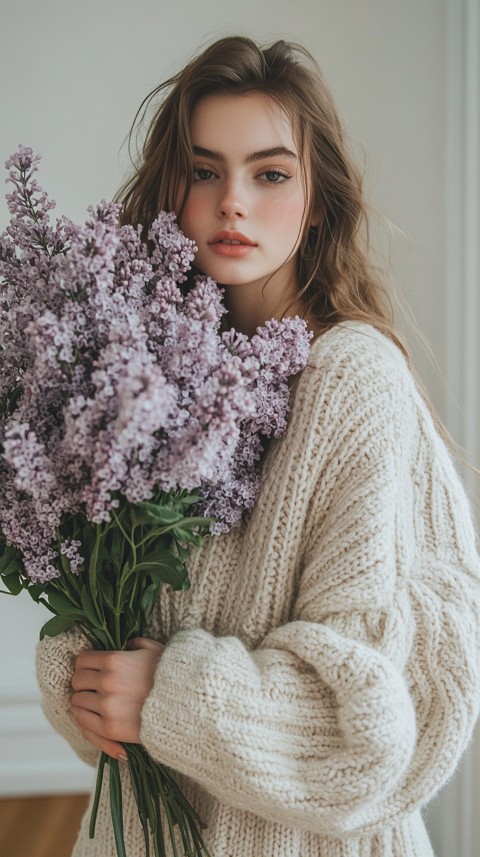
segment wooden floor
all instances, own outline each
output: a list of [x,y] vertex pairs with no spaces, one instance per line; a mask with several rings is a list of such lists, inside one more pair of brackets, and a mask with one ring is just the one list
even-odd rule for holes
[[0,857],[70,857],[82,816],[86,807],[87,795],[68,795],[28,798],[0,799]]

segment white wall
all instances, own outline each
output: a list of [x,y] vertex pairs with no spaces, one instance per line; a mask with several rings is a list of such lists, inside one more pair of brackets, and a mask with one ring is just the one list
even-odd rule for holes
[[[112,0],[26,0],[3,0],[1,9],[0,62],[2,89],[0,160],[4,160],[20,142],[44,153],[40,181],[57,201],[59,212],[82,220],[88,204],[113,195],[122,178],[127,162],[126,148],[121,146],[140,101],[156,84],[178,68],[201,44],[228,33],[248,34],[269,41],[279,37],[302,41],[320,61],[357,148],[363,143],[368,153],[367,179],[371,200],[403,231],[394,233],[393,254],[396,284],[411,305],[419,325],[431,343],[440,370],[434,368],[413,341],[420,368],[435,404],[444,416],[448,411],[452,424],[460,425],[459,409],[446,394],[444,380],[449,364],[444,331],[448,321],[445,294],[455,284],[447,282],[447,134],[448,12],[456,0],[403,0],[298,0],[294,4],[284,0],[229,2],[168,2]],[[44,615],[26,599],[3,598],[0,609],[0,793],[83,788],[91,775],[47,728],[40,717],[33,671],[34,644]],[[42,779],[47,749],[58,761]],[[432,815],[433,834],[439,838],[440,821]],[[0,208],[0,227],[7,223],[6,205]],[[13,760],[21,743],[23,767]],[[447,798],[441,814],[449,810]]]

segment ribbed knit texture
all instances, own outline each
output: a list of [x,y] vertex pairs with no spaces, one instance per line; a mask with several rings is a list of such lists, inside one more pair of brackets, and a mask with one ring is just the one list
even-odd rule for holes
[[[204,837],[213,857],[431,857],[432,853],[419,810],[451,776],[469,740],[480,705],[480,566],[468,502],[453,465],[399,350],[369,325],[348,323],[325,333],[313,345],[309,363],[295,387],[287,435],[272,445],[263,463],[261,493],[246,527],[208,540],[189,562],[192,587],[186,594],[163,591],[151,632],[168,644],[155,673],[155,684],[143,708],[141,738],[151,757],[179,771],[178,779],[208,825]],[[38,648],[38,675],[47,716],[84,759],[93,763],[97,755],[80,734],[67,711],[73,653],[85,644],[76,633],[45,640]],[[93,843],[88,838],[88,811],[74,853],[75,857],[115,857],[106,782]],[[128,857],[143,856],[142,835],[128,781],[125,777],[124,806]]]

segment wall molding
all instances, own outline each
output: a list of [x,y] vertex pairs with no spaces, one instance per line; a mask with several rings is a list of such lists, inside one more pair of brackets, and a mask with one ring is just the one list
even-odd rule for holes
[[[480,365],[480,26],[480,0],[446,0],[446,15],[446,173],[445,297],[446,315],[445,341],[447,394],[445,417],[447,427],[460,446],[464,457],[469,464],[480,467],[480,394],[478,372]],[[476,739],[463,759],[458,774],[443,791],[435,803],[431,815],[439,857],[477,857],[480,838],[480,822],[477,805],[480,797],[480,735],[477,729]],[[465,465],[462,474],[473,504],[480,511],[479,478]]]
[[[446,225],[445,248],[446,272],[445,285],[446,327],[445,331],[446,351],[446,379],[450,395],[446,403],[446,420],[450,431],[463,448],[470,462],[479,464],[479,422],[480,394],[477,375],[480,353],[479,339],[480,307],[480,97],[480,0],[447,0],[446,159]],[[476,476],[466,467],[464,477],[475,495]]]
[[88,766],[77,757],[64,739],[53,730],[42,711],[38,695],[30,693],[28,688],[12,688],[12,692],[3,691],[0,700],[0,797],[27,795],[87,792],[91,790],[95,774],[94,769]]

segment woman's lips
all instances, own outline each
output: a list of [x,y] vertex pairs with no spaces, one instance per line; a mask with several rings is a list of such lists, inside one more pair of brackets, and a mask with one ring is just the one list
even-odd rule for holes
[[209,243],[209,247],[216,253],[220,255],[237,257],[246,255],[252,251],[256,246],[249,238],[242,233],[234,231],[229,231],[225,230],[218,233]]
[[215,253],[223,256],[238,257],[247,255],[255,249],[255,245],[251,244],[237,243],[229,243],[221,241],[209,244],[210,249]]

